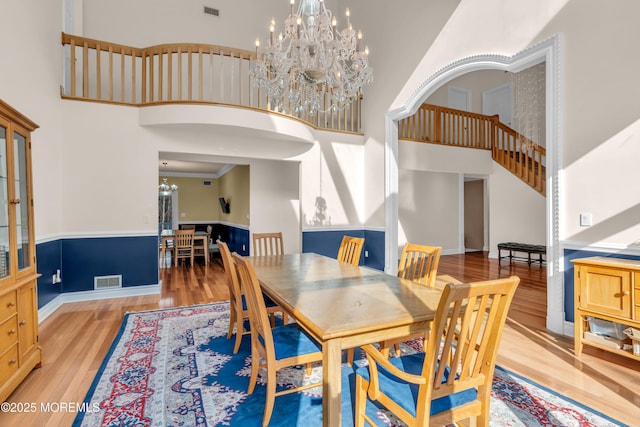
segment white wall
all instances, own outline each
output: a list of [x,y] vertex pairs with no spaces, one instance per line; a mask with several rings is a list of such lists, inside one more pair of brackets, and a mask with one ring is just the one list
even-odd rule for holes
[[62,171],[62,146],[64,138],[62,132],[62,114],[58,89],[61,79],[61,58],[60,37],[62,12],[61,1],[9,1],[2,4],[0,31],[2,66],[0,85],[0,98],[41,126],[32,135],[32,148],[35,227],[37,240],[53,239],[62,232],[61,215],[63,188],[61,177]]
[[494,164],[494,170],[488,179],[489,207],[489,248],[491,257],[497,257],[497,244],[504,242],[514,242],[546,245],[546,233],[545,198],[500,165]]
[[[351,227],[362,228],[364,221],[364,162],[364,153],[363,138],[358,135],[349,135],[332,132],[326,132],[316,131],[317,140],[313,149],[297,157],[301,162],[302,210],[302,224],[304,228],[332,227],[347,228]],[[326,203],[326,209],[322,222],[316,214],[317,209],[316,202],[317,198],[322,198]]]
[[301,253],[300,204],[299,167],[298,162],[275,161],[265,160],[253,160],[250,164],[250,214],[251,232],[283,232],[284,253]]
[[375,8],[370,0],[340,0],[341,6],[350,8],[353,23],[356,28],[362,28],[365,43],[370,47],[370,63],[374,71],[374,83],[364,89],[363,114],[363,126],[366,141],[364,158],[365,162],[365,224],[370,227],[384,227],[385,182],[384,169],[384,145],[385,139],[384,116],[389,109],[397,95],[449,17],[456,9],[458,1],[444,0],[406,0],[402,2],[375,2]]
[[399,225],[398,246],[399,252],[407,241],[414,243],[442,247],[444,253],[458,253],[461,249],[459,244],[460,238],[460,194],[459,175],[455,173],[445,173],[405,170],[399,171],[398,216]]

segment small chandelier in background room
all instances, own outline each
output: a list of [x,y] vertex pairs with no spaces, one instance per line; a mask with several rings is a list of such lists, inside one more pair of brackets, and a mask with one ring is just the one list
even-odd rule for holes
[[[174,184],[171,184],[171,185],[167,183],[167,178],[163,178],[163,182],[159,185],[159,191],[160,195],[168,195],[178,190],[178,186]],[[162,163],[166,170],[167,162]]]
[[256,39],[256,49],[257,59],[251,64],[251,74],[265,91],[273,110],[295,114],[323,112],[341,110],[361,95],[363,86],[373,82],[373,73],[368,64],[368,47],[362,48],[362,32],[354,30],[350,21],[350,11],[346,9],[346,28],[338,30],[336,17],[326,8],[323,0],[301,0],[295,13],[295,0],[290,0],[291,9],[289,17],[285,19],[283,32],[275,37],[276,27],[275,20],[271,21],[269,38],[261,50],[260,41]]

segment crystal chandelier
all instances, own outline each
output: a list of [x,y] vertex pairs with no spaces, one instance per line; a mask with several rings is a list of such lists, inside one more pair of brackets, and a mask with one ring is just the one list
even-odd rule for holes
[[173,192],[177,191],[178,187],[174,184],[169,185],[167,182],[167,178],[163,178],[163,182],[159,185],[159,192],[164,195],[167,195]]
[[[178,186],[174,184],[171,184],[171,185],[167,183],[167,178],[163,178],[163,182],[159,185],[159,191],[160,195],[168,195],[178,190]],[[162,163],[166,170],[167,162]]]
[[259,86],[265,90],[272,109],[297,115],[306,112],[313,115],[317,112],[323,112],[341,110],[360,96],[363,86],[373,81],[372,69],[368,65],[368,47],[362,48],[362,32],[354,30],[350,21],[350,11],[346,10],[346,27],[340,32],[337,28],[337,18],[326,8],[323,0],[303,0],[299,3],[297,13],[294,12],[295,0],[290,0],[291,9],[289,17],[284,21],[284,32],[275,38],[275,20],[271,21],[269,39],[260,56],[260,40],[256,40],[256,60],[252,62],[250,71]]

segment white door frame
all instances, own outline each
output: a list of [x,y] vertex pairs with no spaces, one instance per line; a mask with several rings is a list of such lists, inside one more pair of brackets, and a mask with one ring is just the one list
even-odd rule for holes
[[417,88],[403,106],[388,112],[385,116],[385,249],[385,271],[393,275],[397,271],[398,215],[398,120],[413,115],[426,99],[445,83],[457,77],[473,71],[491,69],[517,72],[540,63],[545,63],[546,71],[546,96],[547,186],[546,206],[547,274],[547,328],[556,333],[565,333],[564,286],[560,263],[562,256],[559,238],[560,234],[559,211],[560,207],[559,190],[562,186],[562,176],[560,171],[562,146],[561,119],[560,105],[561,101],[560,85],[561,67],[560,59],[561,35],[557,34],[511,57],[491,54],[477,55],[459,60],[433,74]]

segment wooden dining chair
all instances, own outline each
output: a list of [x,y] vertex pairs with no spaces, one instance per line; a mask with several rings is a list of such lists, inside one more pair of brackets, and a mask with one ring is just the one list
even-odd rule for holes
[[237,354],[244,334],[249,334],[249,328],[245,328],[245,320],[248,320],[249,316],[247,309],[245,298],[241,289],[236,270],[235,264],[230,251],[226,243],[218,240],[216,242],[220,252],[230,297],[230,308],[229,327],[227,337],[228,340],[233,335],[234,327],[236,331],[236,335],[233,353]]
[[[248,334],[250,330],[245,322],[249,320],[249,315],[245,296],[239,281],[235,264],[227,244],[217,238],[216,243],[219,249],[222,261],[230,297],[230,318],[227,339],[231,338],[235,327],[236,332],[233,353],[237,355],[242,339],[243,335]],[[275,326],[275,313],[282,311],[279,306],[269,298],[265,296],[264,298],[267,311],[270,317],[272,326]]]
[[[420,283],[431,288],[435,286],[438,266],[442,247],[406,243],[403,248],[399,263],[397,275],[398,277]],[[403,338],[385,342],[382,346],[384,350],[383,353],[387,353],[392,345],[398,357],[401,353],[399,343],[416,338],[424,338],[424,334],[416,334]]]
[[[209,247],[210,235],[209,231],[206,238],[204,241],[200,239],[194,240],[194,257],[203,257],[206,265],[208,262],[207,255]],[[206,244],[206,249],[205,247]]]
[[375,425],[365,412],[367,397],[380,403],[409,426],[445,425],[469,418],[480,426],[488,426],[491,389],[498,348],[510,304],[519,281],[519,277],[513,276],[509,278],[464,284],[448,284],[444,289],[429,335],[425,351],[400,357],[388,358],[372,345],[363,345],[369,364],[356,370],[355,426],[363,427],[365,419],[369,424]]
[[251,333],[251,372],[248,390],[248,394],[252,394],[255,388],[260,368],[266,368],[266,400],[262,425],[267,426],[271,418],[276,396],[287,394],[320,385],[319,383],[306,384],[295,388],[288,388],[276,391],[276,373],[282,368],[307,364],[307,374],[310,373],[310,363],[322,360],[321,346],[314,340],[296,323],[287,324],[273,328],[269,324],[268,315],[259,283],[251,262],[234,252],[233,257],[237,267],[241,284],[245,292],[248,305]]
[[274,232],[272,233],[253,233],[253,252],[255,256],[282,255],[284,254],[283,241],[283,237],[281,232]]
[[194,262],[193,239],[195,230],[176,230],[174,234],[174,245],[175,257],[174,255],[175,264],[173,265],[178,266],[178,259],[189,259],[192,267]]
[[216,242],[217,239],[214,240],[212,236],[213,228],[210,224],[209,226],[208,224],[207,229],[208,241],[207,239],[209,257],[210,259],[219,258],[219,249]]
[[356,237],[348,236],[344,236],[340,246],[338,252],[337,260],[341,262],[349,263],[358,267],[361,254],[365,239]]
[[[284,255],[283,239],[282,232],[272,232],[270,233],[253,233],[253,250],[254,256]],[[283,310],[281,310],[283,322],[285,324],[289,322],[288,314]],[[275,317],[271,317],[272,325],[275,321]]]
[[397,276],[406,279],[423,284],[429,287],[435,287],[437,271],[442,248],[441,247],[421,245],[410,243],[406,243],[404,247],[400,258]]

